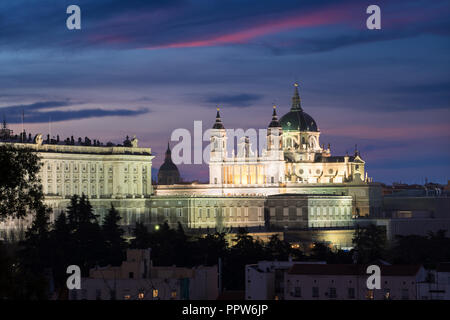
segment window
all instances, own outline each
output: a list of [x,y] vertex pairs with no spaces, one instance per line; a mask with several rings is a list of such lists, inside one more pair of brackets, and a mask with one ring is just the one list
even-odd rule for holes
[[130,300],[131,298],[131,296],[127,294],[128,295],[124,295],[124,300]]
[[139,292],[138,294],[138,298],[139,300],[143,300],[145,295],[144,294],[143,292]]
[[129,272],[129,278],[132,279],[134,278],[134,272]]
[[336,288],[334,287],[330,287],[329,290],[329,298],[336,298],[337,296],[336,292]]
[[375,299],[374,298],[374,291],[372,290],[367,290],[366,295],[366,299],[371,300]]
[[409,298],[409,292],[407,288],[406,289],[402,289],[402,293],[401,295],[403,300],[408,300]]
[[164,212],[166,217],[170,216],[169,215],[169,208],[164,208]]
[[182,217],[182,208],[177,208],[177,211],[178,217]]
[[210,210],[208,207],[207,212],[207,218],[211,217],[210,216]]
[[390,294],[390,290],[391,289],[387,288],[385,289],[384,290],[384,299],[386,300],[390,300],[391,298]]
[[158,289],[153,289],[152,294],[153,298],[157,298],[159,293]]
[[171,293],[171,298],[174,299],[177,297],[177,291],[173,290]]
[[101,289],[96,289],[96,300],[101,300]]
[[348,288],[348,298],[350,299],[354,299],[355,297],[355,288]]
[[319,297],[319,287],[312,287],[312,297],[317,298]]
[[295,287],[294,290],[294,296],[297,297],[301,297],[301,287]]
[[201,218],[202,216],[202,210],[200,207],[198,210],[198,218]]

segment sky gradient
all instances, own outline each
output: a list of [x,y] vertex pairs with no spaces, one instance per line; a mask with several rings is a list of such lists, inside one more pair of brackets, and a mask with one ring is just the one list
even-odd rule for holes
[[[315,119],[321,131],[321,143],[331,143],[332,155],[343,155],[357,144],[370,176],[381,182],[423,183],[425,179],[445,184],[450,177],[450,59],[450,5],[448,1],[351,1],[231,0],[227,1],[193,0],[126,1],[116,0],[77,1],[53,0],[27,1],[0,1],[0,117],[4,114],[11,128],[20,132],[21,112],[25,112],[26,132],[59,134],[62,139],[71,135],[121,143],[126,135],[138,137],[141,146],[151,147],[155,153],[154,174],[162,161],[170,134],[177,128],[193,130],[193,120],[202,120],[205,129],[213,125],[217,104],[221,107],[222,120],[227,128],[265,128],[271,120],[272,105],[277,104],[279,116],[289,111],[294,81],[299,81],[303,109]],[[67,30],[66,25],[66,7],[72,4],[80,5],[82,16],[82,30]],[[366,25],[366,7],[375,3],[381,7],[382,30],[367,30]],[[207,181],[208,173],[206,165],[181,165],[180,170],[185,179]]]

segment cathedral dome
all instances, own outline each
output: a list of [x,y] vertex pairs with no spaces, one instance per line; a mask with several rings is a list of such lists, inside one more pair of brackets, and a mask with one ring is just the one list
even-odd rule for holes
[[172,162],[165,162],[160,166],[159,170],[160,172],[163,171],[177,171],[178,173],[178,169],[176,165]]
[[318,130],[317,125],[315,121],[311,116],[306,113],[302,111],[291,111],[286,114],[280,119],[280,123],[283,131],[312,131],[317,132]]
[[318,127],[315,121],[309,114],[305,113],[301,107],[300,97],[298,91],[298,85],[296,82],[294,95],[292,99],[292,106],[290,111],[286,114],[281,117],[280,122],[283,131],[310,131],[319,132]]
[[171,158],[171,152],[169,144],[168,145],[167,150],[165,155],[165,159],[164,163],[160,166],[158,173],[158,184],[163,185],[168,185],[175,184],[180,182],[180,176],[179,171],[177,167],[173,162]]

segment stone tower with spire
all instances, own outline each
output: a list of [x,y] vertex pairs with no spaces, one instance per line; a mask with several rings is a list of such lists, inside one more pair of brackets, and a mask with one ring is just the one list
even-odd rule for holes
[[211,130],[210,139],[210,160],[209,158],[210,166],[209,165],[210,173],[210,184],[219,184],[223,179],[223,163],[227,156],[227,139],[226,130],[222,122],[220,114],[220,110],[221,109],[217,108],[216,119],[214,124]]

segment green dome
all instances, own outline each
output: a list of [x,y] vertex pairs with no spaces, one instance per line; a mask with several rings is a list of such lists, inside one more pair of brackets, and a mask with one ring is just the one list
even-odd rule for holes
[[280,123],[283,131],[311,131],[318,132],[317,124],[313,118],[309,115],[301,110],[292,110],[286,114],[280,119]]
[[298,85],[296,82],[294,85],[295,89],[293,98],[292,99],[292,105],[291,110],[280,119],[280,124],[284,132],[285,131],[312,131],[317,132],[319,131],[316,123],[314,119],[309,115],[303,111],[298,91]]

